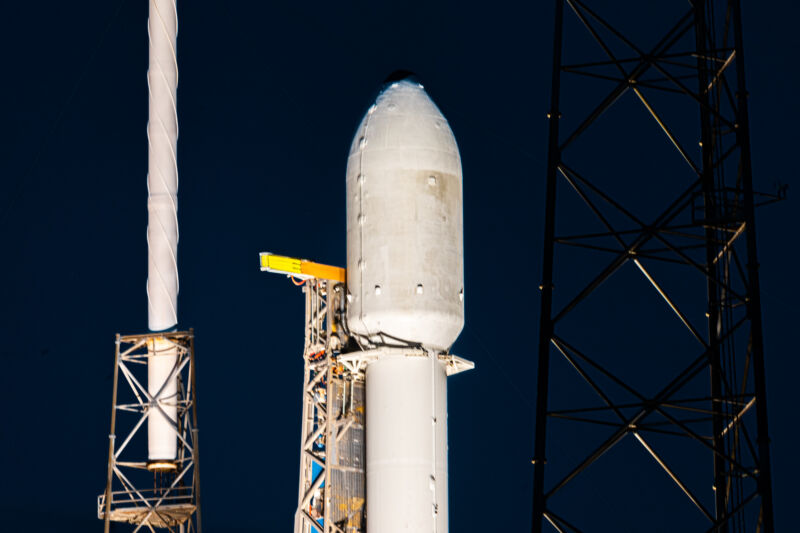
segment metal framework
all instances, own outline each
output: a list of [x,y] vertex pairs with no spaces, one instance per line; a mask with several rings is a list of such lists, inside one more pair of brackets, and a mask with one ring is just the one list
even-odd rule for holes
[[298,503],[295,515],[295,533],[357,533],[366,531],[365,508],[364,362],[358,357],[341,358],[342,342],[336,332],[339,321],[336,310],[341,307],[336,301],[342,295],[341,284],[331,280],[311,278],[302,283],[306,299],[305,326],[303,400]]
[[[157,528],[165,528],[171,532],[190,533],[201,533],[198,447],[197,402],[194,369],[194,332],[190,331],[123,336],[117,335],[116,340],[107,482],[104,493],[98,496],[97,510],[98,518],[104,520],[105,532],[109,531],[111,521],[125,522],[135,525],[134,533],[145,528],[152,532]],[[173,427],[178,443],[178,453],[173,472],[149,472],[146,457],[146,421],[149,413],[169,405],[177,405],[177,422]],[[177,348],[177,361],[167,381],[178,376],[178,396],[173,398],[161,397],[161,391],[153,396],[147,392],[147,370],[148,346],[157,338],[167,340]],[[116,425],[118,413],[133,413],[124,420],[126,431],[120,434],[121,440],[117,440]],[[120,373],[128,386],[119,391],[118,384]]]
[[[542,281],[533,488],[533,532],[607,530],[614,520],[640,520],[644,514],[653,525],[678,520],[681,531],[774,531],[765,381],[754,207],[782,197],[753,192],[740,4],[738,0],[647,3],[606,3],[589,0],[556,0]],[[603,502],[619,494],[630,508],[626,517],[602,515],[591,502],[576,500],[578,486],[586,481]],[[651,497],[644,488],[657,487],[656,497],[666,502],[656,517],[634,499]],[[654,312],[638,310],[644,306],[659,306]],[[624,487],[633,478],[642,485]],[[652,530],[641,522],[635,530]],[[683,500],[687,509],[672,506]],[[636,18],[634,28],[623,26]]]

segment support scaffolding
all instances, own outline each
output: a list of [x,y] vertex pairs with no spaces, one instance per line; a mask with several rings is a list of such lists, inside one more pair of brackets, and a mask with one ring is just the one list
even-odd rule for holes
[[[194,353],[194,335],[191,331],[122,336],[117,334],[113,386],[111,428],[109,439],[108,472],[105,492],[98,496],[97,507],[98,518],[104,520],[105,532],[109,531],[111,521],[128,523],[136,526],[132,531],[148,530],[152,532],[157,528],[165,528],[170,532],[201,533],[199,477],[199,458]],[[177,406],[177,420],[173,426],[178,445],[177,459],[168,465],[155,465],[147,461],[146,421],[149,415],[157,410],[163,412],[165,406]],[[154,395],[147,393],[147,361],[153,352],[147,348],[157,339],[167,341],[176,347],[179,356],[169,378],[178,377],[178,397],[162,397],[163,389]],[[117,436],[117,413],[129,413],[119,421],[124,430]],[[118,388],[120,374],[128,387]]]
[[[774,532],[754,206],[781,198],[753,192],[740,0],[704,0],[651,4],[619,2],[610,7],[591,0],[556,0],[544,242],[533,490],[533,533],[631,529],[631,507],[644,514],[648,489],[658,490],[660,503],[648,519],[663,529],[669,519],[673,530],[720,532]],[[613,517],[592,500],[613,501],[614,495],[624,501]],[[645,303],[654,307],[653,320],[635,316]],[[637,523],[635,530],[651,530],[647,523]],[[683,499],[688,510],[670,506]],[[579,490],[591,478],[587,492]]]
[[305,281],[306,315],[304,360],[303,402],[298,503],[295,515],[295,533],[362,533],[366,530],[365,517],[365,444],[364,365],[353,360],[339,361],[342,342],[336,333],[338,321],[338,299],[341,295],[341,284],[330,280],[312,278]]

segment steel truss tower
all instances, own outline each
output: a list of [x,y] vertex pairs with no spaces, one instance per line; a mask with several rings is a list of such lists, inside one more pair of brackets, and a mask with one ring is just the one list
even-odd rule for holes
[[364,360],[341,357],[342,342],[336,331],[337,317],[343,285],[332,280],[309,278],[302,283],[306,301],[305,324],[303,400],[298,504],[295,515],[295,533],[357,533],[365,531],[365,435]]
[[740,2],[736,0],[644,3],[556,0],[542,281],[533,488],[533,532],[550,531],[774,531],[762,331],[754,207],[779,198],[753,192]]
[[[199,474],[199,452],[194,354],[194,332],[184,331],[121,336],[116,339],[107,481],[104,493],[98,496],[97,509],[98,518],[104,520],[106,533],[110,530],[110,522],[126,522],[134,526],[133,531],[155,531],[155,527],[178,533],[202,533],[200,507]],[[146,420],[150,414],[167,406],[177,406],[177,421],[172,425],[178,444],[177,458],[165,468],[147,461],[146,440]],[[152,348],[156,341],[177,349],[177,358],[171,374],[165,382],[177,378],[178,387],[177,396],[165,396],[166,385],[155,394],[148,393],[147,383],[147,359],[160,356]],[[126,413],[120,421],[123,429],[118,440],[117,413]],[[118,387],[120,373],[128,387]]]

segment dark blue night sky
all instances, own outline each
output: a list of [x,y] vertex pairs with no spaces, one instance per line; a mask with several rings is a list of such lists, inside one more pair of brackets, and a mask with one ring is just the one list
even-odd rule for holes
[[[291,527],[297,495],[302,370],[303,296],[288,280],[258,271],[258,252],[267,250],[343,266],[345,261],[345,164],[350,141],[362,115],[392,70],[414,70],[449,121],[460,147],[464,173],[466,327],[452,352],[476,362],[476,369],[449,380],[450,531],[527,531],[530,525],[538,309],[553,23],[552,2],[491,2],[296,3],[180,1],[179,6],[180,327],[196,329],[202,448],[203,525],[207,532],[286,531]],[[115,333],[146,333],[147,1],[141,0],[16,3],[4,7],[2,112],[4,133],[0,149],[0,239],[3,251],[0,293],[0,414],[0,510],[4,531],[100,531],[94,504],[104,486]],[[755,187],[772,193],[777,183],[790,184],[789,200],[757,213],[777,531],[792,529],[798,469],[793,393],[800,365],[793,335],[796,324],[798,240],[792,224],[799,184],[796,169],[798,105],[798,5],[743,2]],[[651,504],[627,509],[616,531],[674,531],[682,512],[696,522],[694,513],[665,484],[650,488]],[[570,492],[573,516],[599,505],[627,508],[606,485]],[[612,15],[630,27],[642,14],[619,9]],[[629,325],[642,330],[652,317],[643,315]],[[642,517],[656,517],[656,525],[641,526]],[[633,172],[619,180],[647,179]]]

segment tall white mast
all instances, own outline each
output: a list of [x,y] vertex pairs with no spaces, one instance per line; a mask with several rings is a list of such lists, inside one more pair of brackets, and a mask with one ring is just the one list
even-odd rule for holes
[[[178,78],[176,50],[177,26],[176,0],[149,0],[149,58],[148,81],[149,94],[148,147],[148,274],[147,285],[149,334],[117,335],[106,485],[104,493],[97,499],[97,516],[104,521],[104,533],[111,532],[111,522],[122,522],[135,526],[134,531],[162,529],[183,533],[201,533],[199,470],[199,454],[193,330],[178,331],[177,307],[178,285],[177,256],[178,233],[177,206],[178,177],[176,156],[178,132],[176,97]],[[139,446],[129,446],[147,419],[147,460]],[[126,411],[119,424],[117,428],[116,411]]]
[[[176,98],[178,75],[176,50],[177,28],[176,0],[150,0],[148,28],[149,36],[149,67],[148,76],[149,98],[148,145],[148,277],[147,284],[149,329],[154,332],[172,330],[177,324],[177,299],[179,287],[177,263],[178,228],[177,213],[177,192],[178,188],[177,149],[178,128]],[[153,409],[148,418],[148,454],[151,465],[175,460],[177,451],[176,433],[173,426],[177,418],[175,399],[177,392],[177,378],[173,371],[177,358],[176,348],[167,341],[156,339],[151,342],[148,364],[148,392],[154,397],[160,392],[159,409]]]

